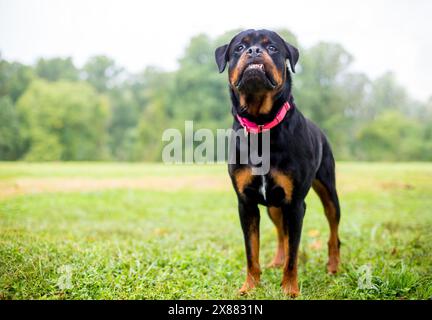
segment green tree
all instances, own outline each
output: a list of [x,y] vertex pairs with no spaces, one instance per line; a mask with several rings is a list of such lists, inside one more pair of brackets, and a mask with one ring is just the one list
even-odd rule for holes
[[94,56],[87,61],[83,68],[84,74],[84,79],[92,85],[99,92],[106,92],[111,89],[120,82],[119,78],[123,71],[124,71],[122,67],[117,66],[114,60],[108,57],[104,56]]
[[136,160],[157,161],[161,160],[162,149],[163,145],[161,139],[164,130],[170,127],[170,123],[166,117],[166,113],[164,109],[165,105],[162,99],[154,101],[144,112],[141,118],[137,128],[132,134],[133,134],[132,138],[135,143],[131,145],[133,147],[132,152],[132,159]]
[[293,90],[297,105],[304,114],[320,126],[329,138],[335,152],[337,159],[347,159],[351,156],[350,145],[351,140],[355,136],[353,123],[355,114],[353,111],[361,107],[366,80],[361,74],[353,74],[349,72],[349,67],[353,60],[352,56],[339,44],[322,42],[308,49],[303,49],[300,56],[299,71],[293,78]]
[[422,140],[425,134],[425,128],[419,126],[417,122],[413,119],[408,118],[397,110],[383,112],[377,116],[375,120],[367,124],[360,130],[358,138],[359,143],[357,157],[363,160],[376,160],[380,161],[387,160],[393,161],[400,160],[432,160],[432,149],[426,150],[432,146],[429,142],[426,146]]
[[39,77],[48,81],[52,82],[62,80],[77,81],[79,78],[79,72],[73,63],[72,59],[69,57],[67,58],[39,59],[35,67],[36,73]]
[[26,90],[28,86],[35,77],[34,72],[32,68],[19,63],[13,62],[9,62],[0,58],[0,97],[8,96],[14,104],[25,90]]
[[[109,145],[112,153],[117,160],[141,160],[144,156],[147,160],[154,159],[151,152],[139,153],[143,146],[149,144],[161,143],[160,137],[154,141],[147,138],[139,140],[139,135],[143,124],[152,135],[155,132],[159,132],[159,127],[168,125],[168,115],[166,106],[170,104],[172,89],[173,78],[171,74],[153,67],[148,67],[143,72],[130,76],[127,81],[120,86],[109,91],[108,95],[111,101],[112,117],[108,129],[110,137]],[[163,120],[154,114],[163,114]],[[160,110],[154,110],[156,105]],[[148,112],[149,107],[154,111]]]
[[402,112],[404,114],[409,114],[412,107],[408,94],[403,86],[398,84],[394,74],[390,72],[387,72],[373,81],[372,84],[369,102],[366,104],[365,113],[366,119],[371,120],[381,113],[386,111],[395,110]]
[[107,157],[106,146],[107,137],[105,132],[109,115],[108,101],[96,93],[94,89],[85,83],[62,81],[51,83],[42,80],[38,80],[33,82],[17,103],[17,107],[21,124],[21,132],[26,150],[25,160],[92,160],[103,159]]
[[344,48],[337,44],[327,43],[319,43],[319,44],[302,53],[301,62],[301,71],[294,78],[294,85],[295,95],[300,104],[300,108],[311,118],[325,127],[327,127],[325,123],[330,117],[343,113],[346,104],[343,98],[343,80],[348,68],[352,61],[352,57]]
[[18,117],[15,107],[9,97],[0,97],[0,160],[16,160],[19,158],[20,154],[21,139],[20,137]]
[[229,98],[226,77],[218,74],[214,59],[214,48],[223,41],[212,41],[208,36],[201,34],[191,39],[191,40],[179,62],[180,67],[175,76],[175,84],[173,98],[173,102],[169,107],[169,112],[176,118],[186,120],[194,120],[197,127],[207,127],[211,128],[222,127],[229,127],[231,122],[231,104]]

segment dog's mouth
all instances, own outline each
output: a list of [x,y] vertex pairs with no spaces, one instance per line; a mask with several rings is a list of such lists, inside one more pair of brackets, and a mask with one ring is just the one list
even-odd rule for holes
[[264,72],[265,72],[264,65],[265,64],[261,64],[251,63],[253,64],[249,64],[245,69],[245,71],[248,70],[254,69],[258,69]]
[[272,77],[271,73],[267,72],[264,64],[260,63],[251,63],[245,67],[242,72],[236,84],[237,89],[241,89],[245,86],[249,86],[252,82],[254,85],[254,87],[258,85],[264,86],[267,89],[274,89],[277,85]]

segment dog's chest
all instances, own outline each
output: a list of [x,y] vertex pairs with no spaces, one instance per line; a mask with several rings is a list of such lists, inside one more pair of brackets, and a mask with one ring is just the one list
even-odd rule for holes
[[251,167],[242,167],[244,168],[234,170],[230,173],[236,190],[238,194],[245,198],[264,205],[271,206],[278,206],[291,201],[294,188],[293,172],[282,171],[275,169],[271,169],[268,173],[261,175],[257,174],[253,174],[253,171]]
[[260,181],[259,192],[265,201],[266,201],[267,185],[267,179],[268,179],[266,175],[261,175],[260,177]]
[[268,174],[266,175],[261,175],[256,177],[255,184],[251,187],[254,189],[255,197],[259,203],[269,206],[280,206],[284,200],[290,200],[292,192],[293,185],[291,180],[285,176],[272,174]]

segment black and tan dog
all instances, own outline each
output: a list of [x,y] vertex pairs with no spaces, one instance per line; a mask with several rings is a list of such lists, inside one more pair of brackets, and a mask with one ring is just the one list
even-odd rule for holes
[[[259,244],[259,230],[260,216],[258,204],[267,206],[268,214],[276,227],[278,240],[276,255],[270,265],[272,267],[283,267],[282,290],[288,295],[296,297],[299,293],[297,274],[297,264],[302,225],[306,207],[304,199],[311,187],[317,192],[323,204],[330,228],[328,247],[329,259],[326,267],[329,273],[336,273],[340,262],[338,228],[340,217],[340,208],[335,183],[335,163],[328,140],[319,128],[303,116],[296,106],[291,93],[291,74],[286,62],[288,62],[293,73],[299,57],[298,50],[280,37],[277,33],[266,30],[246,30],[235,36],[230,43],[216,49],[215,56],[219,71],[223,72],[228,62],[229,68],[229,84],[234,120],[233,129],[237,131],[243,127],[252,134],[261,134],[259,128],[270,128],[270,171],[264,175],[252,175],[252,164],[229,164],[229,171],[238,199],[238,208],[245,241],[247,261],[247,278],[239,292],[243,294],[254,288],[260,281]],[[259,129],[254,131],[248,125]]]

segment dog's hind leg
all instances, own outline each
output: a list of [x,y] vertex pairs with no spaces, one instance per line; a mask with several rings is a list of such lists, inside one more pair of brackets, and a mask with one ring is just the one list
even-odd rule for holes
[[330,231],[330,235],[328,243],[328,249],[329,259],[327,265],[327,269],[329,273],[333,274],[337,272],[340,261],[340,242],[338,233],[338,229],[340,220],[340,207],[335,182],[335,165],[333,157],[329,149],[324,151],[322,162],[312,186],[315,191],[318,195],[323,205],[325,214],[329,223]]

